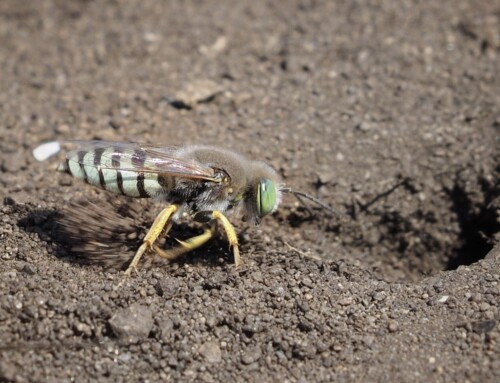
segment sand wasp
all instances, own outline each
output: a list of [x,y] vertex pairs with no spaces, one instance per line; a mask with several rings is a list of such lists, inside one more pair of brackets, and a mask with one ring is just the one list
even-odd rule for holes
[[[240,216],[244,220],[258,224],[263,217],[276,211],[281,200],[282,193],[287,192],[309,199],[329,210],[334,210],[308,194],[285,188],[276,171],[263,162],[251,160],[233,151],[205,145],[190,145],[182,147],[168,147],[145,144],[103,141],[80,141],[58,142],[53,141],[40,145],[33,152],[35,158],[41,162],[61,150],[62,145],[71,145],[75,148],[67,152],[65,160],[58,168],[87,183],[117,194],[138,198],[152,198],[168,204],[156,217],[125,273],[129,275],[136,269],[144,253],[153,252],[165,259],[172,260],[203,245],[217,233],[220,224],[223,228],[233,252],[236,268],[241,265],[237,234],[227,216]],[[186,215],[207,226],[203,233],[184,241],[179,241],[179,246],[166,251],[155,244],[159,236],[167,234],[175,222]]]

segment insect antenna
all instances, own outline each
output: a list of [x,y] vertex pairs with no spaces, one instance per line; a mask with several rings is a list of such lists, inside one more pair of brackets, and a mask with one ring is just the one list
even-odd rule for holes
[[330,206],[319,199],[308,194],[303,192],[294,190],[290,188],[282,188],[281,191],[287,193],[293,194],[297,199],[306,209],[311,215],[314,215],[310,208],[305,202],[303,198],[307,199],[311,201],[333,214],[337,216],[342,216],[339,212]]

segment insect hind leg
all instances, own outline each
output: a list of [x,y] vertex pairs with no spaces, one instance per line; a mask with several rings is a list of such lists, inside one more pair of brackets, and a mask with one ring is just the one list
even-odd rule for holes
[[145,237],[142,244],[137,251],[132,261],[129,266],[125,272],[126,277],[127,276],[131,275],[132,271],[136,270],[139,262],[142,257],[147,250],[153,249],[154,243],[165,227],[167,231],[171,228],[171,223],[170,219],[177,209],[177,205],[170,205],[164,209],[159,213]]
[[182,246],[169,250],[163,250],[156,246],[152,246],[156,253],[163,258],[171,260],[175,259],[181,255],[186,253],[199,247],[205,243],[214,236],[218,228],[218,223],[220,223],[224,229],[230,245],[233,251],[235,265],[238,269],[241,265],[241,260],[238,245],[238,240],[236,232],[233,226],[222,212],[218,211],[201,211],[196,214],[194,218],[197,221],[203,223],[210,223],[210,228],[206,229],[204,233],[198,236],[189,239],[185,241],[179,241]]
[[217,221],[211,221],[210,227],[205,230],[203,234],[190,238],[184,241],[177,240],[180,244],[180,246],[168,250],[164,250],[153,244],[153,250],[161,257],[167,259],[171,261],[176,259],[180,256],[188,252],[196,249],[200,247],[207,242],[216,234],[218,230],[218,226]]

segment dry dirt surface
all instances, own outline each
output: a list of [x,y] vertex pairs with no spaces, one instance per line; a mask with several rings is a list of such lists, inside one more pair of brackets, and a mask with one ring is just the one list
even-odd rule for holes
[[[358,381],[409,382],[500,382],[500,252],[499,243],[500,74],[500,3],[491,0],[421,1],[131,1],[0,1],[0,382],[131,382],[135,381],[270,382]],[[100,139],[174,145],[205,143],[233,149],[274,166],[287,185],[317,197],[340,211],[337,217],[310,203],[309,210],[287,195],[277,212],[255,227],[233,219],[238,230],[244,266],[237,271],[223,235],[178,262],[143,264],[139,274],[125,279],[120,268],[130,259],[162,204],[113,196],[55,171],[56,161],[35,162],[30,151],[40,143],[56,139]],[[188,221],[175,227],[165,246],[202,230]]]

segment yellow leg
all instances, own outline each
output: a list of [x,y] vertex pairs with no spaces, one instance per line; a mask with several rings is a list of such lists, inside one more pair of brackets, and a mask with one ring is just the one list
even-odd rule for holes
[[214,236],[218,229],[217,222],[221,223],[227,235],[230,246],[233,250],[235,265],[238,269],[241,265],[241,260],[238,245],[238,240],[236,232],[234,228],[227,218],[219,211],[212,211],[212,217],[213,219],[211,227],[202,234],[191,238],[185,241],[179,241],[181,246],[168,250],[162,250],[157,246],[153,246],[153,250],[160,256],[166,259],[173,260],[184,254],[201,246],[204,244]]
[[218,211],[213,211],[212,217],[220,222],[224,228],[225,231],[228,238],[229,243],[233,250],[235,266],[238,268],[241,266],[241,262],[238,245],[238,240],[236,232],[233,226],[229,221],[223,214],[222,212]]
[[152,249],[154,243],[167,224],[167,230],[171,229],[171,223],[169,223],[169,220],[172,215],[177,209],[177,205],[171,205],[162,210],[158,215],[155,220],[153,224],[148,232],[145,237],[142,244],[137,251],[132,261],[129,266],[125,272],[125,276],[129,276],[133,270],[136,270],[138,264],[142,256],[147,250]]
[[153,245],[153,250],[161,257],[170,260],[174,260],[180,256],[201,246],[213,237],[217,231],[217,221],[214,221],[209,229],[208,227],[203,234],[190,238],[185,241],[178,241],[180,244],[180,246],[169,250],[164,250],[160,248],[156,245]]

